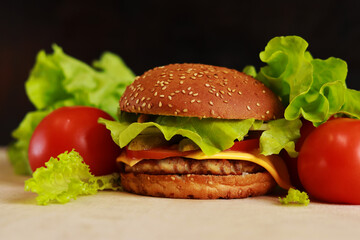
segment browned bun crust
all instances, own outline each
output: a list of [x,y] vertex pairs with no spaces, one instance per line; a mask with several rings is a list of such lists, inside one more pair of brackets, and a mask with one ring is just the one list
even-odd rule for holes
[[145,174],[121,173],[121,183],[124,190],[130,192],[138,194],[158,197],[181,198],[210,199],[227,198],[225,199],[242,198],[253,196],[263,195],[269,192],[276,184],[271,175],[267,172],[243,175],[229,175],[225,176],[215,175],[196,175],[192,174],[184,175],[155,175]]
[[165,66],[155,68],[146,72],[141,76],[136,78],[134,82],[126,89],[120,101],[120,107],[121,111],[148,114],[209,118],[236,119],[244,119],[253,118],[261,120],[267,120],[279,118],[283,116],[283,107],[276,95],[263,84],[250,76],[235,70],[221,67],[199,64],[185,64],[172,64]]

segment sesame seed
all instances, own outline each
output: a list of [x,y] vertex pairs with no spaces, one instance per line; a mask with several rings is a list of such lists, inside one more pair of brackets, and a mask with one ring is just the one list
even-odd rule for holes
[[237,93],[240,95],[243,93],[240,91]]
[[134,96],[136,98],[138,95],[137,91]]
[[156,92],[155,91],[154,96],[157,96],[158,93]]
[[181,84],[183,84],[185,82],[181,80],[180,83]]
[[198,96],[198,93],[194,93],[193,96]]
[[190,90],[189,95],[192,95],[194,93],[191,91]]
[[266,91],[265,90],[262,91],[265,95]]
[[237,89],[232,89],[233,94],[236,90]]
[[176,115],[179,113],[176,111],[173,113]]
[[191,88],[192,87],[188,87],[187,91],[188,89],[190,92]]
[[188,112],[188,109],[183,109],[184,114],[185,113]]
[[256,103],[256,104],[259,108],[260,104],[260,103]]
[[228,91],[231,92],[231,88],[227,88]]
[[180,93],[180,90],[176,90],[175,93]]
[[212,101],[209,101],[209,103],[212,107],[214,105]]
[[142,107],[145,107],[146,105],[146,103],[144,103],[143,102]]
[[217,91],[216,96],[219,97],[219,93]]
[[169,94],[172,96],[176,95],[175,94],[174,92]]
[[183,76],[180,76],[180,79],[185,79],[187,77]]
[[149,102],[148,107],[149,110],[152,106]]
[[223,101],[224,103],[228,103],[228,101],[226,100]]
[[143,97],[142,96],[141,101],[144,101],[145,99],[145,97]]
[[165,90],[167,87],[167,86],[165,86],[161,88],[163,89],[161,90]]
[[158,106],[161,107],[162,107],[162,102],[160,101]]
[[201,101],[202,100],[197,100],[197,103],[200,103]]
[[220,90],[220,93],[224,94],[225,92],[222,90]]
[[211,110],[211,114],[214,115],[215,115],[215,111],[213,110]]
[[193,99],[189,102],[193,103],[197,100]]
[[166,96],[162,95],[159,95],[160,98],[164,98]]
[[168,96],[169,100],[172,100],[172,97],[170,96]]
[[194,80],[197,78],[194,76],[189,77]]
[[265,118],[265,116],[263,115],[260,117]]
[[212,89],[211,88],[208,92],[212,94],[214,93]]
[[210,87],[210,84],[206,83],[205,84],[206,87]]
[[171,176],[171,178],[174,182],[175,181],[175,177],[173,176]]
[[266,112],[266,114],[269,114],[270,113],[268,109]]
[[136,102],[137,105],[139,103],[139,99],[137,99]]
[[246,107],[248,108],[246,109],[251,110],[251,107],[249,106]]
[[171,109],[173,106],[172,104],[168,104],[168,105]]
[[230,96],[232,96],[231,92],[226,93]]

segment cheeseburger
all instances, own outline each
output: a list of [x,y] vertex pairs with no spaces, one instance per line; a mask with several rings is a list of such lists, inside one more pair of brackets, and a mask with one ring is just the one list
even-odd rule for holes
[[268,121],[283,117],[283,107],[277,96],[263,84],[250,76],[235,70],[221,67],[199,64],[173,64],[152,69],[137,78],[128,86],[120,100],[119,122],[102,121],[112,133],[113,140],[123,149],[117,160],[120,167],[121,183],[124,190],[137,194],[161,197],[206,199],[229,198],[241,198],[266,194],[277,184],[284,188],[290,187],[286,168],[282,160],[276,155],[264,156],[259,153],[259,138]]

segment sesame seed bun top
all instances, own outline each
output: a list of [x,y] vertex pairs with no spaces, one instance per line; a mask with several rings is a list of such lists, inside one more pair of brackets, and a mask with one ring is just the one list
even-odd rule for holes
[[275,94],[263,84],[250,76],[235,70],[222,67],[200,64],[172,64],[152,69],[137,77],[133,83],[129,85],[120,100],[120,107],[121,111],[145,114],[165,115],[191,117],[233,119],[244,119],[253,118],[264,121],[279,118],[283,116],[283,106]]

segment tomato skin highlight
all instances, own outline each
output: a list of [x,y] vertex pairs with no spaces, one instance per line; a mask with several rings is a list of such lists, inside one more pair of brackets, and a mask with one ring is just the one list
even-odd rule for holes
[[33,134],[30,141],[28,153],[30,166],[33,171],[40,167],[45,166],[45,163],[52,157],[56,157],[61,153],[75,149],[83,157],[84,161],[90,168],[91,173],[97,176],[109,174],[117,171],[116,158],[120,153],[120,148],[112,141],[110,133],[104,125],[98,123],[98,119],[101,117],[105,119],[114,120],[110,115],[99,109],[91,107],[79,106],[62,107],[53,111],[40,122]]
[[313,197],[321,201],[335,203],[360,204],[360,120],[345,118],[337,118],[321,125],[311,133],[305,141],[300,151],[298,159],[298,170],[300,179],[306,191]]

